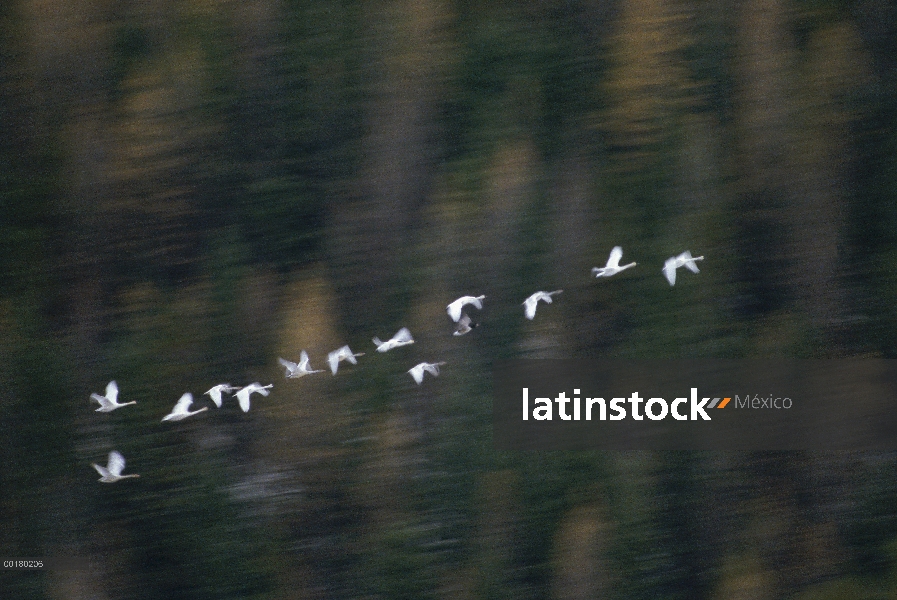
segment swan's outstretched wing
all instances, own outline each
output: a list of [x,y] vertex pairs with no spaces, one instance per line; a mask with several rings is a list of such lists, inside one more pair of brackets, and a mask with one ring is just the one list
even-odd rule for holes
[[696,263],[696,261],[703,259],[703,256],[699,257],[693,257],[689,251],[684,251],[679,257],[681,264],[694,273],[699,273],[699,269]]
[[425,364],[423,368],[434,376],[438,376],[440,372],[439,370],[439,366],[446,363],[431,363],[429,364]]
[[108,408],[112,406],[112,404],[107,397],[98,395],[97,393],[91,393],[91,399],[95,401],[103,408]]
[[538,300],[538,294],[534,294],[526,299],[523,304],[525,305],[525,314],[526,318],[530,320],[534,319],[536,312]]
[[248,388],[244,388],[236,393],[241,410],[245,413],[250,409],[250,393]]
[[299,368],[303,370],[309,369],[309,357],[306,351],[302,349],[300,356]]
[[482,309],[482,301],[485,297],[484,295],[478,297],[464,296],[456,300],[446,307],[448,312],[453,321],[457,322],[461,317],[463,306],[467,304],[472,304],[478,309]]
[[408,328],[403,327],[393,336],[392,341],[399,342],[413,342],[412,336]]
[[222,404],[222,395],[220,390],[216,386],[206,391],[204,395],[209,395],[211,399],[217,408],[221,408]]
[[223,394],[232,392],[238,388],[233,387],[228,383],[215,385],[204,394],[209,396],[218,408],[221,408],[223,401]]
[[663,272],[670,285],[674,287],[676,279],[677,258],[675,257],[671,257],[665,261]]
[[298,365],[295,363],[282,358],[278,358],[278,362],[286,369],[286,375],[288,376],[297,370]]
[[447,306],[447,311],[450,317],[454,322],[458,322],[461,316],[462,304],[460,299],[453,302]]
[[193,398],[192,393],[189,392],[182,395],[174,407],[172,413],[181,413],[188,412],[190,406],[193,402]]
[[611,251],[607,262],[606,267],[614,269],[619,267],[619,263],[622,257],[623,252],[621,246],[615,246]]
[[439,366],[445,364],[445,362],[431,363],[422,362],[417,365],[408,371],[417,383],[421,384],[424,378],[424,371],[428,372],[435,376],[439,376]]
[[273,384],[268,386],[262,386],[260,383],[256,382],[249,386],[249,394],[255,392],[267,397],[270,393],[269,388],[273,387]]
[[204,393],[209,395],[216,407],[221,408],[223,402],[222,395],[222,390],[220,386],[215,386]]
[[421,363],[408,371],[416,382],[417,384],[421,384],[423,379],[424,374],[423,370],[425,363]]
[[119,389],[115,380],[112,380],[107,384],[105,392],[106,397],[109,399],[110,403],[116,404],[119,393]]
[[548,292],[540,291],[535,293],[525,300],[524,303],[526,306],[526,317],[531,320],[534,318],[536,312],[538,301],[541,300],[549,304],[553,302],[552,297],[553,295],[561,293],[563,290],[555,290],[557,291]]
[[464,313],[461,318],[458,322],[454,333],[452,334],[455,336],[459,336],[464,335],[470,332],[477,324],[472,323],[472,321],[468,315]]
[[109,455],[108,464],[108,471],[115,476],[120,476],[125,467],[125,460],[122,454],[116,451],[112,451]]
[[341,350],[341,357],[351,363],[357,365],[357,360],[356,356],[360,356],[365,353],[353,353],[348,345],[345,345]]

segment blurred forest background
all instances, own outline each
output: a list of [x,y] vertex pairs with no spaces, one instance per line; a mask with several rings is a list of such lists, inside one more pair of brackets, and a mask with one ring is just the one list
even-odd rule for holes
[[[0,12],[0,552],[4,556],[88,556],[95,568],[85,572],[0,572],[1,598],[163,598],[862,599],[897,598],[897,461],[894,454],[580,453],[496,454],[491,443],[491,363],[498,357],[897,357],[897,4],[887,0],[548,0],[531,2],[284,0],[2,0]],[[231,402],[180,423],[159,423],[184,391],[200,394],[216,383],[257,381],[276,386],[245,415]],[[287,382],[275,359],[309,351],[313,368],[326,368],[326,353],[346,343],[368,355],[339,371]],[[444,306],[463,294],[487,295],[475,332],[455,338]],[[91,466],[115,448],[141,478],[103,486]],[[664,259],[685,249],[706,257],[698,276],[682,271],[674,289],[661,276]],[[606,281],[589,275],[618,243],[637,267]],[[127,409],[98,415],[88,396],[116,378]],[[519,303],[538,289],[565,291],[529,322]],[[408,326],[418,343],[378,355],[369,339],[389,336]],[[442,375],[417,387],[405,371],[419,361],[446,361]]]

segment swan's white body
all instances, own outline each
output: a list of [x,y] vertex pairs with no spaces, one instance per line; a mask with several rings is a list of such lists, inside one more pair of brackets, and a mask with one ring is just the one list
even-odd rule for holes
[[339,362],[345,360],[353,364],[357,364],[357,360],[356,357],[363,356],[365,353],[353,353],[348,345],[346,345],[328,354],[328,360],[331,370],[334,375],[337,373]]
[[463,307],[467,304],[471,304],[478,309],[482,309],[482,301],[486,296],[482,295],[477,297],[469,296],[464,296],[447,305],[447,312],[454,322],[458,322],[461,317]]
[[419,385],[422,383],[425,371],[430,373],[434,376],[439,376],[439,366],[446,364],[445,362],[431,363],[422,362],[417,365],[408,371],[414,379]]
[[460,336],[464,335],[468,333],[474,328],[478,326],[478,324],[472,322],[469,316],[465,312],[461,317],[458,322],[455,330],[453,334],[455,336]]
[[383,343],[378,337],[374,337],[372,341],[377,347],[377,351],[382,353],[398,347],[413,344],[414,341],[410,332],[407,328],[403,327],[389,340]]
[[555,290],[557,291],[548,292],[540,291],[533,294],[526,299],[522,304],[525,305],[525,314],[526,318],[532,320],[536,314],[537,304],[540,300],[550,304],[552,300],[551,296],[561,293],[563,290]]
[[269,388],[273,388],[273,383],[263,387],[259,382],[255,382],[235,392],[235,395],[238,399],[240,407],[244,413],[249,411],[250,405],[250,395],[253,393],[259,393],[264,396],[269,396]]
[[93,462],[92,465],[101,476],[98,481],[106,483],[113,483],[122,479],[139,477],[139,474],[121,475],[125,465],[125,459],[118,451],[113,451],[109,454],[107,468]]
[[596,267],[592,269],[592,273],[597,277],[609,277],[629,268],[636,266],[635,262],[622,266],[619,265],[623,252],[621,246],[615,246],[611,251],[605,267],[601,268]]
[[222,407],[223,402],[222,393],[230,393],[239,388],[237,388],[227,383],[219,384],[213,387],[204,393],[204,395],[209,395],[212,400],[218,408]]
[[114,380],[107,384],[104,397],[96,393],[91,393],[91,399],[99,403],[101,405],[95,412],[111,412],[119,408],[132,404],[136,404],[136,400],[126,403],[118,403],[117,400],[119,391],[116,381]]
[[170,413],[163,418],[162,421],[178,421],[201,412],[208,410],[208,407],[203,407],[195,411],[189,411],[189,407],[193,402],[193,397],[190,392],[183,394]]
[[692,257],[691,253],[687,250],[677,256],[669,258],[665,261],[663,272],[670,285],[674,287],[676,280],[676,270],[680,267],[685,267],[693,273],[700,273],[695,261],[704,260],[704,256]]
[[314,370],[310,368],[308,355],[306,351],[302,349],[300,357],[300,361],[298,364],[279,357],[279,363],[286,369],[285,378],[299,378],[309,374],[323,372],[323,370]]

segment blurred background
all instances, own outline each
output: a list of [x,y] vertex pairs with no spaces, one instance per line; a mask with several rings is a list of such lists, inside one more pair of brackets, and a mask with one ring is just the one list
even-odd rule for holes
[[[880,599],[897,597],[897,461],[894,454],[580,453],[497,453],[492,449],[491,366],[496,358],[691,357],[897,357],[897,7],[889,0],[549,0],[534,2],[263,0],[2,0],[0,18],[0,556],[86,556],[94,569],[80,572],[0,572],[1,598],[183,598]],[[274,383],[246,415],[233,402],[178,423],[159,423],[184,391],[199,395],[216,383]],[[365,357],[339,371],[286,381],[276,359],[309,351],[313,368],[326,368],[326,353],[348,343]],[[444,306],[464,294],[488,296],[471,335],[455,337]],[[91,466],[118,449],[141,478],[104,486]],[[665,259],[686,249],[707,258],[671,288],[660,273]],[[113,378],[130,407],[103,415],[88,398]],[[591,278],[616,244],[639,266],[607,280]],[[565,291],[528,322],[519,303],[539,289]],[[418,343],[378,355],[370,338],[386,338],[408,326]],[[404,372],[419,361],[447,361],[441,376],[418,385]]]

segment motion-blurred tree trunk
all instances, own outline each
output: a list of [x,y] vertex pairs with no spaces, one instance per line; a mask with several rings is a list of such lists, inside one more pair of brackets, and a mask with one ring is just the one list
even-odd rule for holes
[[[834,90],[809,80],[807,89],[795,83],[798,57],[795,42],[788,25],[792,17],[780,0],[755,0],[742,4],[738,20],[738,68],[737,119],[740,145],[739,162],[742,194],[741,243],[746,281],[754,297],[753,308],[756,313],[771,313],[791,306],[798,308],[806,323],[818,333],[828,329],[837,320],[842,293],[838,272],[839,250],[844,224],[844,200],[838,181],[844,181],[843,147],[833,146],[824,141],[828,136],[846,132],[844,112],[825,110],[825,118],[818,112]],[[798,340],[776,333],[759,342],[765,351],[789,351]],[[811,121],[803,124],[800,110],[805,102],[814,106],[805,117]]]
[[369,88],[364,137],[361,141],[361,167],[346,196],[341,201],[332,203],[329,251],[335,269],[341,274],[337,285],[345,313],[370,325],[392,322],[401,313],[408,300],[401,288],[402,269],[412,252],[412,229],[430,190],[439,154],[436,119],[442,78],[446,59],[442,29],[447,9],[440,0],[415,1],[398,0],[367,7],[369,70],[366,75]]
[[789,162],[793,141],[790,131],[793,112],[788,103],[793,48],[784,22],[786,16],[780,0],[752,0],[741,5],[737,21],[737,62],[735,71],[738,77],[736,120],[739,142],[738,165],[741,182],[740,253],[744,262],[744,278],[749,290],[752,312],[762,314],[784,308],[789,288],[787,248],[789,216],[785,209],[794,203],[790,176],[794,173]]
[[669,143],[675,131],[678,114],[683,108],[688,86],[681,54],[685,41],[685,32],[681,26],[683,16],[678,6],[664,0],[623,0],[619,20],[610,41],[611,64],[605,84],[609,107],[606,114],[606,127],[612,151],[616,154],[615,166],[618,173],[639,180],[663,170],[664,145]]
[[795,97],[801,113],[795,164],[794,182],[799,188],[792,211],[793,229],[793,247],[791,251],[793,285],[800,308],[807,316],[812,327],[822,330],[824,344],[832,355],[841,355],[846,333],[846,319],[857,315],[846,312],[854,309],[844,290],[844,277],[849,273],[850,257],[843,250],[851,196],[849,181],[854,170],[853,127],[857,116],[851,92],[869,82],[869,69],[855,30],[848,21],[824,27],[814,33],[805,52],[806,57],[800,79],[801,86]]
[[570,511],[558,525],[556,540],[555,570],[551,597],[557,600],[598,600],[607,597],[615,578],[611,572],[611,563],[607,556],[612,529],[605,518],[603,509],[597,506],[579,506]]

